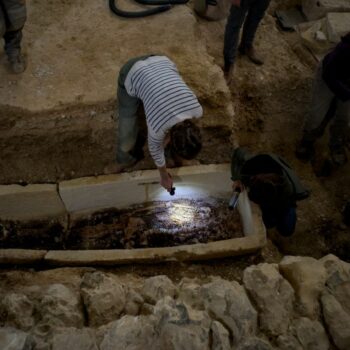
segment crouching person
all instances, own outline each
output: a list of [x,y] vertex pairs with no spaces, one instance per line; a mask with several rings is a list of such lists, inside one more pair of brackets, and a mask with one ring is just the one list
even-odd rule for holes
[[281,158],[276,155],[270,154],[263,154],[253,155],[244,149],[238,148],[233,152],[231,167],[233,186],[234,190],[238,190],[242,191],[246,189],[251,200],[260,206],[264,223],[267,229],[275,227],[282,236],[289,236],[294,233],[297,219],[296,210],[296,202],[308,197],[309,193],[302,185],[293,170]]
[[0,35],[3,37],[5,45],[4,47],[11,67],[12,72],[18,74],[23,72],[26,67],[25,59],[21,53],[22,30],[26,20],[26,9],[25,0],[0,0]]
[[140,101],[143,103],[147,126],[149,151],[159,171],[161,185],[170,193],[173,185],[172,178],[167,169],[164,153],[165,147],[170,147],[171,153],[178,158],[188,160],[195,158],[201,149],[201,137],[199,129],[192,120],[202,116],[203,110],[196,97],[182,79],[174,63],[165,56],[157,56],[150,55],[132,59],[123,66],[120,72],[118,82],[118,124],[117,163],[113,172],[119,172],[137,162],[140,151],[135,149],[139,130],[137,112]]

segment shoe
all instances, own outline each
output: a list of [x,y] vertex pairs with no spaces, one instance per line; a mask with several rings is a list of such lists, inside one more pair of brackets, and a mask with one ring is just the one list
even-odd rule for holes
[[338,167],[344,166],[347,162],[347,155],[345,149],[345,147],[339,147],[331,149],[330,156],[331,154],[331,159],[334,165]]
[[264,64],[264,60],[260,57],[257,54],[254,48],[255,47],[246,48],[242,46],[239,47],[239,51],[242,55],[246,55],[254,64],[258,65],[262,65]]
[[232,80],[233,73],[233,69],[234,65],[232,64],[225,63],[223,70],[225,79],[228,85],[229,84],[230,84]]
[[9,61],[11,69],[12,72],[16,74],[20,74],[24,72],[26,68],[26,61],[23,55],[19,54],[11,56],[9,56]]
[[304,161],[308,161],[312,159],[314,155],[314,149],[313,142],[306,140],[303,138],[297,145],[296,147],[295,154],[297,158]]

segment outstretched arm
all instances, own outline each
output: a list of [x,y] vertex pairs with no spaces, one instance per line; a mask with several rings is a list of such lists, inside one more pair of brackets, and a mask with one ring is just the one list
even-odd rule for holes
[[156,138],[150,135],[148,135],[148,144],[150,153],[159,171],[160,177],[160,183],[166,190],[170,192],[173,186],[173,183],[171,175],[169,174],[167,170],[166,165],[164,154],[164,141],[165,140]]
[[173,181],[171,176],[168,172],[165,166],[163,167],[158,168],[160,175],[160,182],[161,186],[167,190],[170,193],[173,186]]

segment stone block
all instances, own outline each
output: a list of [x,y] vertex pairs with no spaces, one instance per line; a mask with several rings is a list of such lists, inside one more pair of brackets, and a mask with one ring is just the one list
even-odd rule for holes
[[159,185],[159,174],[157,170],[136,171],[131,173],[82,178],[68,181],[64,181],[59,184],[59,193],[68,211],[75,214],[80,213],[90,213],[98,210],[110,208],[121,208],[156,200],[160,201],[187,198],[197,199],[210,196],[217,196],[223,198],[229,198],[230,194],[230,167],[227,163],[218,165],[209,165],[193,166],[171,169],[171,174],[173,177],[176,190],[175,196],[171,196]]
[[32,340],[29,334],[11,327],[3,327],[5,328],[0,328],[0,349],[5,350],[32,350],[33,348]]
[[296,320],[294,325],[295,331],[297,338],[302,345],[303,349],[318,350],[328,350],[330,346],[329,342],[328,337],[321,323],[317,321],[313,321],[307,318],[301,318]]
[[156,304],[157,301],[167,296],[174,298],[177,294],[177,288],[168,277],[164,275],[154,276],[146,279],[144,285],[142,289],[142,294],[146,302],[152,304]]
[[318,299],[325,286],[327,275],[326,271],[322,263],[313,258],[309,257],[286,256],[282,260],[279,265],[281,273],[289,282],[295,290],[297,298],[297,306],[301,315],[314,318],[319,314],[319,304]]
[[294,290],[287,280],[282,277],[278,270],[278,265],[265,263],[265,264],[254,265],[249,267],[244,270],[243,282],[245,287],[258,309],[259,313],[260,329],[269,335],[278,336],[286,333],[292,316],[294,297]]
[[350,0],[302,0],[302,8],[303,12],[306,16],[309,21],[320,19],[330,12],[350,12]]
[[258,314],[251,303],[245,290],[239,283],[235,281],[231,282],[218,278],[212,282],[202,286],[200,296],[204,302],[205,309],[211,317],[221,322],[231,334],[233,345],[236,345],[248,338],[255,335],[258,327]]
[[92,330],[87,328],[78,329],[71,327],[69,328],[61,328],[58,332],[53,335],[52,344],[52,350],[64,350],[68,349],[81,350],[99,350],[96,344],[96,340]]
[[7,185],[0,186],[0,248],[32,248],[37,249],[49,247],[57,247],[62,237],[62,233],[66,229],[67,223],[67,213],[57,191],[56,185],[46,184],[42,185],[29,185],[25,186],[15,185]]
[[0,264],[9,265],[15,264],[20,265],[30,264],[42,262],[47,252],[46,250],[40,250],[20,249],[0,249]]
[[126,303],[126,295],[124,286],[116,281],[110,276],[101,272],[95,272],[91,273],[86,273],[83,277],[81,285],[81,293],[87,314],[88,315],[89,325],[94,327],[103,325],[116,320],[123,310]]
[[337,300],[334,296],[327,292],[322,295],[321,299],[323,312],[325,323],[330,334],[335,344],[339,350],[348,350],[350,347],[350,315],[344,310],[342,306]]
[[349,13],[328,13],[326,17],[326,26],[327,30],[328,40],[333,43],[337,43],[342,39],[340,38],[349,32],[350,32],[350,11],[349,9]]
[[52,184],[45,184],[41,185],[35,184],[26,186],[14,185],[4,185],[0,186],[0,220],[23,221],[27,221],[47,219],[49,220],[64,216],[66,212],[63,204],[56,190],[56,185]]

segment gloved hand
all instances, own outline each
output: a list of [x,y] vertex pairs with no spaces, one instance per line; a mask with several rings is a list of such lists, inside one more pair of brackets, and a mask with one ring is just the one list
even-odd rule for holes
[[163,173],[162,172],[160,182],[161,186],[167,190],[170,193],[173,186],[173,181],[171,175],[167,172]]

